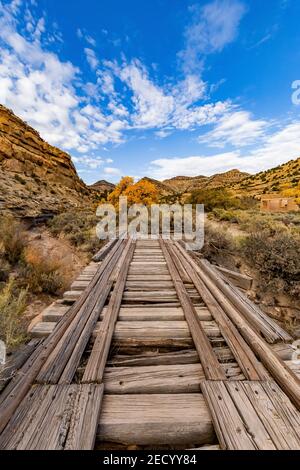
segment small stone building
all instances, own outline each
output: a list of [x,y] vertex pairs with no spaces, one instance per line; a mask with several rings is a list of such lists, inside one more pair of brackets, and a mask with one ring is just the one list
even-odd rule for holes
[[286,197],[276,194],[278,195],[265,195],[261,197],[261,211],[268,212],[287,212],[298,211],[300,210],[299,206],[295,201],[295,199],[291,197]]

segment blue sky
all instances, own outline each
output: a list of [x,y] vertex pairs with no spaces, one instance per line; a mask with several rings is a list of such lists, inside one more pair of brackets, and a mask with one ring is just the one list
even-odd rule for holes
[[81,177],[88,183],[103,179],[117,182],[123,174],[138,178],[145,175],[160,179],[181,175],[207,175],[235,168],[253,173],[298,157],[300,152],[300,93],[291,85],[300,78],[300,0],[190,0],[63,0],[0,0],[0,101],[37,129],[46,140],[70,153]]

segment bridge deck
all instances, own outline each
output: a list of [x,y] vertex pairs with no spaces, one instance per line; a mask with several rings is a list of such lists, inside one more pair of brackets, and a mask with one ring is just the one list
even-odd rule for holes
[[40,343],[36,341],[13,378],[7,382],[0,396],[0,449],[87,449],[134,445],[156,447],[167,445],[173,448],[198,448],[210,446],[225,449],[300,449],[299,379],[280,357],[290,360],[289,347],[281,342],[291,339],[275,322],[267,317],[216,270],[204,262],[199,264],[177,242],[158,240],[117,240],[107,246],[83,272],[62,300],[47,308],[43,315],[43,322],[33,328],[32,335],[43,338]]

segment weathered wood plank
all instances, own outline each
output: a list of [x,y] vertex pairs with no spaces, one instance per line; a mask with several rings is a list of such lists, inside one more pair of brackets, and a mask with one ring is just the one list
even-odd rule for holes
[[[186,393],[198,393],[200,384],[205,378],[204,371],[200,363],[196,364],[142,366],[128,367],[106,367],[104,377],[105,393],[112,394],[134,394],[139,393],[144,394],[167,393],[171,394]],[[235,380],[244,379],[238,366],[235,362],[234,364],[223,364],[222,366],[228,379]]]
[[98,431],[98,440],[102,442],[112,442],[139,445],[185,445],[197,442],[197,445],[215,443],[215,436],[209,411],[202,395],[199,393],[195,394],[131,395],[104,395]]
[[117,242],[117,239],[113,239],[104,245],[97,253],[93,258],[93,261],[98,262],[103,260],[113,247]]
[[96,337],[95,342],[84,373],[82,381],[85,382],[96,382],[100,383],[102,380],[105,366],[114,332],[115,326],[119,312],[126,282],[129,266],[131,262],[135,247],[135,242],[129,240],[124,251],[124,260],[118,274],[113,292],[104,318],[100,324],[100,327]]
[[201,383],[201,389],[210,410],[215,430],[219,440],[220,445],[222,449],[237,450],[255,450],[257,447],[253,439],[252,433],[249,433],[247,429],[226,388],[224,382],[220,381],[207,381]]
[[221,333],[225,339],[246,377],[251,380],[267,379],[268,375],[263,366],[258,361],[253,352],[230,319],[229,319],[223,309],[224,305],[230,310],[232,307],[228,304],[227,299],[223,299],[223,303],[218,303],[212,294],[209,289],[210,285],[205,283],[199,274],[200,270],[196,264],[192,261],[188,262],[186,253],[180,245],[176,244],[173,248],[178,257],[178,262],[183,263],[190,275],[199,293],[205,302],[213,317],[216,321],[221,331]]
[[238,272],[227,269],[221,266],[217,266],[213,266],[224,275],[232,282],[233,282],[235,286],[245,290],[250,290],[252,286],[253,280],[251,277]]
[[7,357],[7,361],[5,365],[0,365],[0,393],[14,376],[16,373],[23,365],[28,359],[32,354],[40,343],[40,340],[36,339],[32,339],[32,340],[18,351]]
[[40,383],[57,383],[64,372],[64,379],[72,380],[72,373],[75,373],[77,365],[80,360],[83,351],[87,344],[91,334],[111,288],[112,284],[110,277],[115,264],[123,252],[124,241],[115,244],[115,245],[101,265],[99,272],[93,281],[84,292],[78,303],[79,308],[74,307],[66,314],[58,325],[68,316],[70,312],[75,311],[75,316],[58,341],[54,342],[56,327],[52,335],[53,337],[54,347],[40,370],[36,379]]
[[97,430],[103,391],[103,385],[88,384],[78,385],[66,385],[36,386],[30,391],[14,414],[10,422],[0,437],[0,449],[27,450],[61,450],[65,449],[88,450],[93,449]]
[[153,351],[128,355],[123,354],[115,354],[109,359],[107,363],[107,367],[125,367],[163,365],[197,364],[200,364],[199,356],[196,350],[190,349],[191,350],[186,350],[163,353],[157,351]]
[[[300,414],[292,404],[288,398],[277,385],[273,380],[268,382],[246,382],[242,384],[237,384],[236,388],[244,390],[255,412],[260,418],[270,437],[278,450],[300,450]],[[232,395],[232,384],[225,384]]]
[[289,342],[293,341],[290,335],[256,305],[247,298],[244,294],[221,275],[213,267],[208,261],[200,259],[199,263],[204,272],[212,279],[214,283],[238,310],[243,317],[260,333],[262,334],[267,341],[271,343],[279,341]]
[[[228,299],[224,297],[224,295],[216,286],[212,281],[194,262],[190,257],[190,264],[194,266],[201,279],[208,287],[210,291],[224,309],[230,319],[235,325],[249,346],[269,372],[276,380],[298,409],[300,409],[300,380],[274,352],[249,322],[232,304],[228,303]],[[241,363],[238,361],[242,367]]]
[[195,308],[190,299],[174,262],[168,250],[166,241],[160,240],[160,244],[168,265],[169,271],[174,283],[178,297],[181,303],[194,343],[199,355],[200,360],[206,376],[208,378],[217,380],[225,378],[225,375],[204,331],[196,313]]
[[[186,321],[175,321],[171,322],[161,321],[132,321],[128,322],[124,321],[118,321],[115,328],[114,335],[114,339],[117,340],[129,338],[191,338],[191,333]],[[215,337],[220,336],[220,331],[215,322],[207,322],[205,321],[200,323],[207,336]]]
[[[164,308],[150,307],[137,307],[133,306],[130,308],[122,307],[119,312],[118,321],[184,321],[185,319],[183,311],[180,307],[176,308],[168,307]],[[195,307],[196,311],[200,320],[203,321],[212,321],[212,318],[207,308],[203,307]],[[105,311],[105,307],[103,310]]]
[[300,414],[292,404],[288,398],[273,381],[216,382],[201,382],[201,389],[210,409],[216,432],[223,448],[234,450],[244,450],[253,448],[263,450],[300,450]]

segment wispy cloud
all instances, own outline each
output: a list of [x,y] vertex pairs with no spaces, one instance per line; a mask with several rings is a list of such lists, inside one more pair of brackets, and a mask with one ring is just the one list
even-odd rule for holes
[[90,35],[86,33],[86,31],[80,28],[78,28],[76,32],[78,38],[81,39],[85,40],[87,43],[94,47],[96,47],[96,40]]
[[105,160],[104,160],[100,157],[91,157],[87,156],[83,155],[85,156],[79,157],[73,156],[72,159],[75,163],[84,165],[90,168],[91,169],[97,169],[102,167]]
[[[1,4],[0,19],[0,102],[11,108],[20,116],[38,130],[44,138],[54,145],[60,146],[67,150],[76,150],[83,154],[92,149],[96,149],[108,143],[119,143],[123,141],[122,130],[127,127],[127,122],[114,114],[114,110],[106,108],[102,111],[95,101],[97,97],[82,93],[93,85],[83,82],[80,70],[68,61],[63,61],[53,52],[48,51],[49,36],[45,30],[45,18],[34,21],[35,15],[29,15],[27,6],[15,1],[9,4]],[[19,22],[18,18],[24,18],[26,13],[25,21],[33,26],[26,29],[26,33],[23,32],[23,21]]]
[[239,0],[216,0],[203,6],[196,5],[191,8],[193,19],[191,24],[186,28],[185,35],[185,48],[178,54],[183,63],[184,70],[189,73],[202,67],[204,57],[209,54],[222,51],[226,45],[234,41],[237,36],[240,22],[246,11],[245,5]]
[[117,176],[121,174],[121,170],[119,168],[111,167],[105,167],[104,169],[104,173],[107,175]]
[[203,98],[205,98],[206,84],[198,77],[194,75],[190,75],[173,85],[162,87],[152,81],[147,70],[139,60],[134,60],[129,63],[123,62],[120,67],[115,64],[112,65],[112,70],[115,75],[126,84],[132,96],[131,127],[142,129],[158,129],[161,131],[158,135],[161,137],[167,136],[166,129],[169,133],[171,129],[193,129],[197,127],[212,123],[231,108],[230,102],[219,102],[202,105],[197,103]]
[[86,58],[92,70],[96,70],[99,64],[96,54],[94,50],[89,48],[85,48],[84,50],[86,57]]
[[228,144],[241,147],[242,146],[246,146],[254,142],[258,142],[263,135],[269,125],[267,121],[263,120],[257,120],[252,118],[249,112],[245,111],[237,111],[233,112],[229,112],[220,118],[213,130],[198,138],[199,143],[205,143],[212,147],[224,147]]

